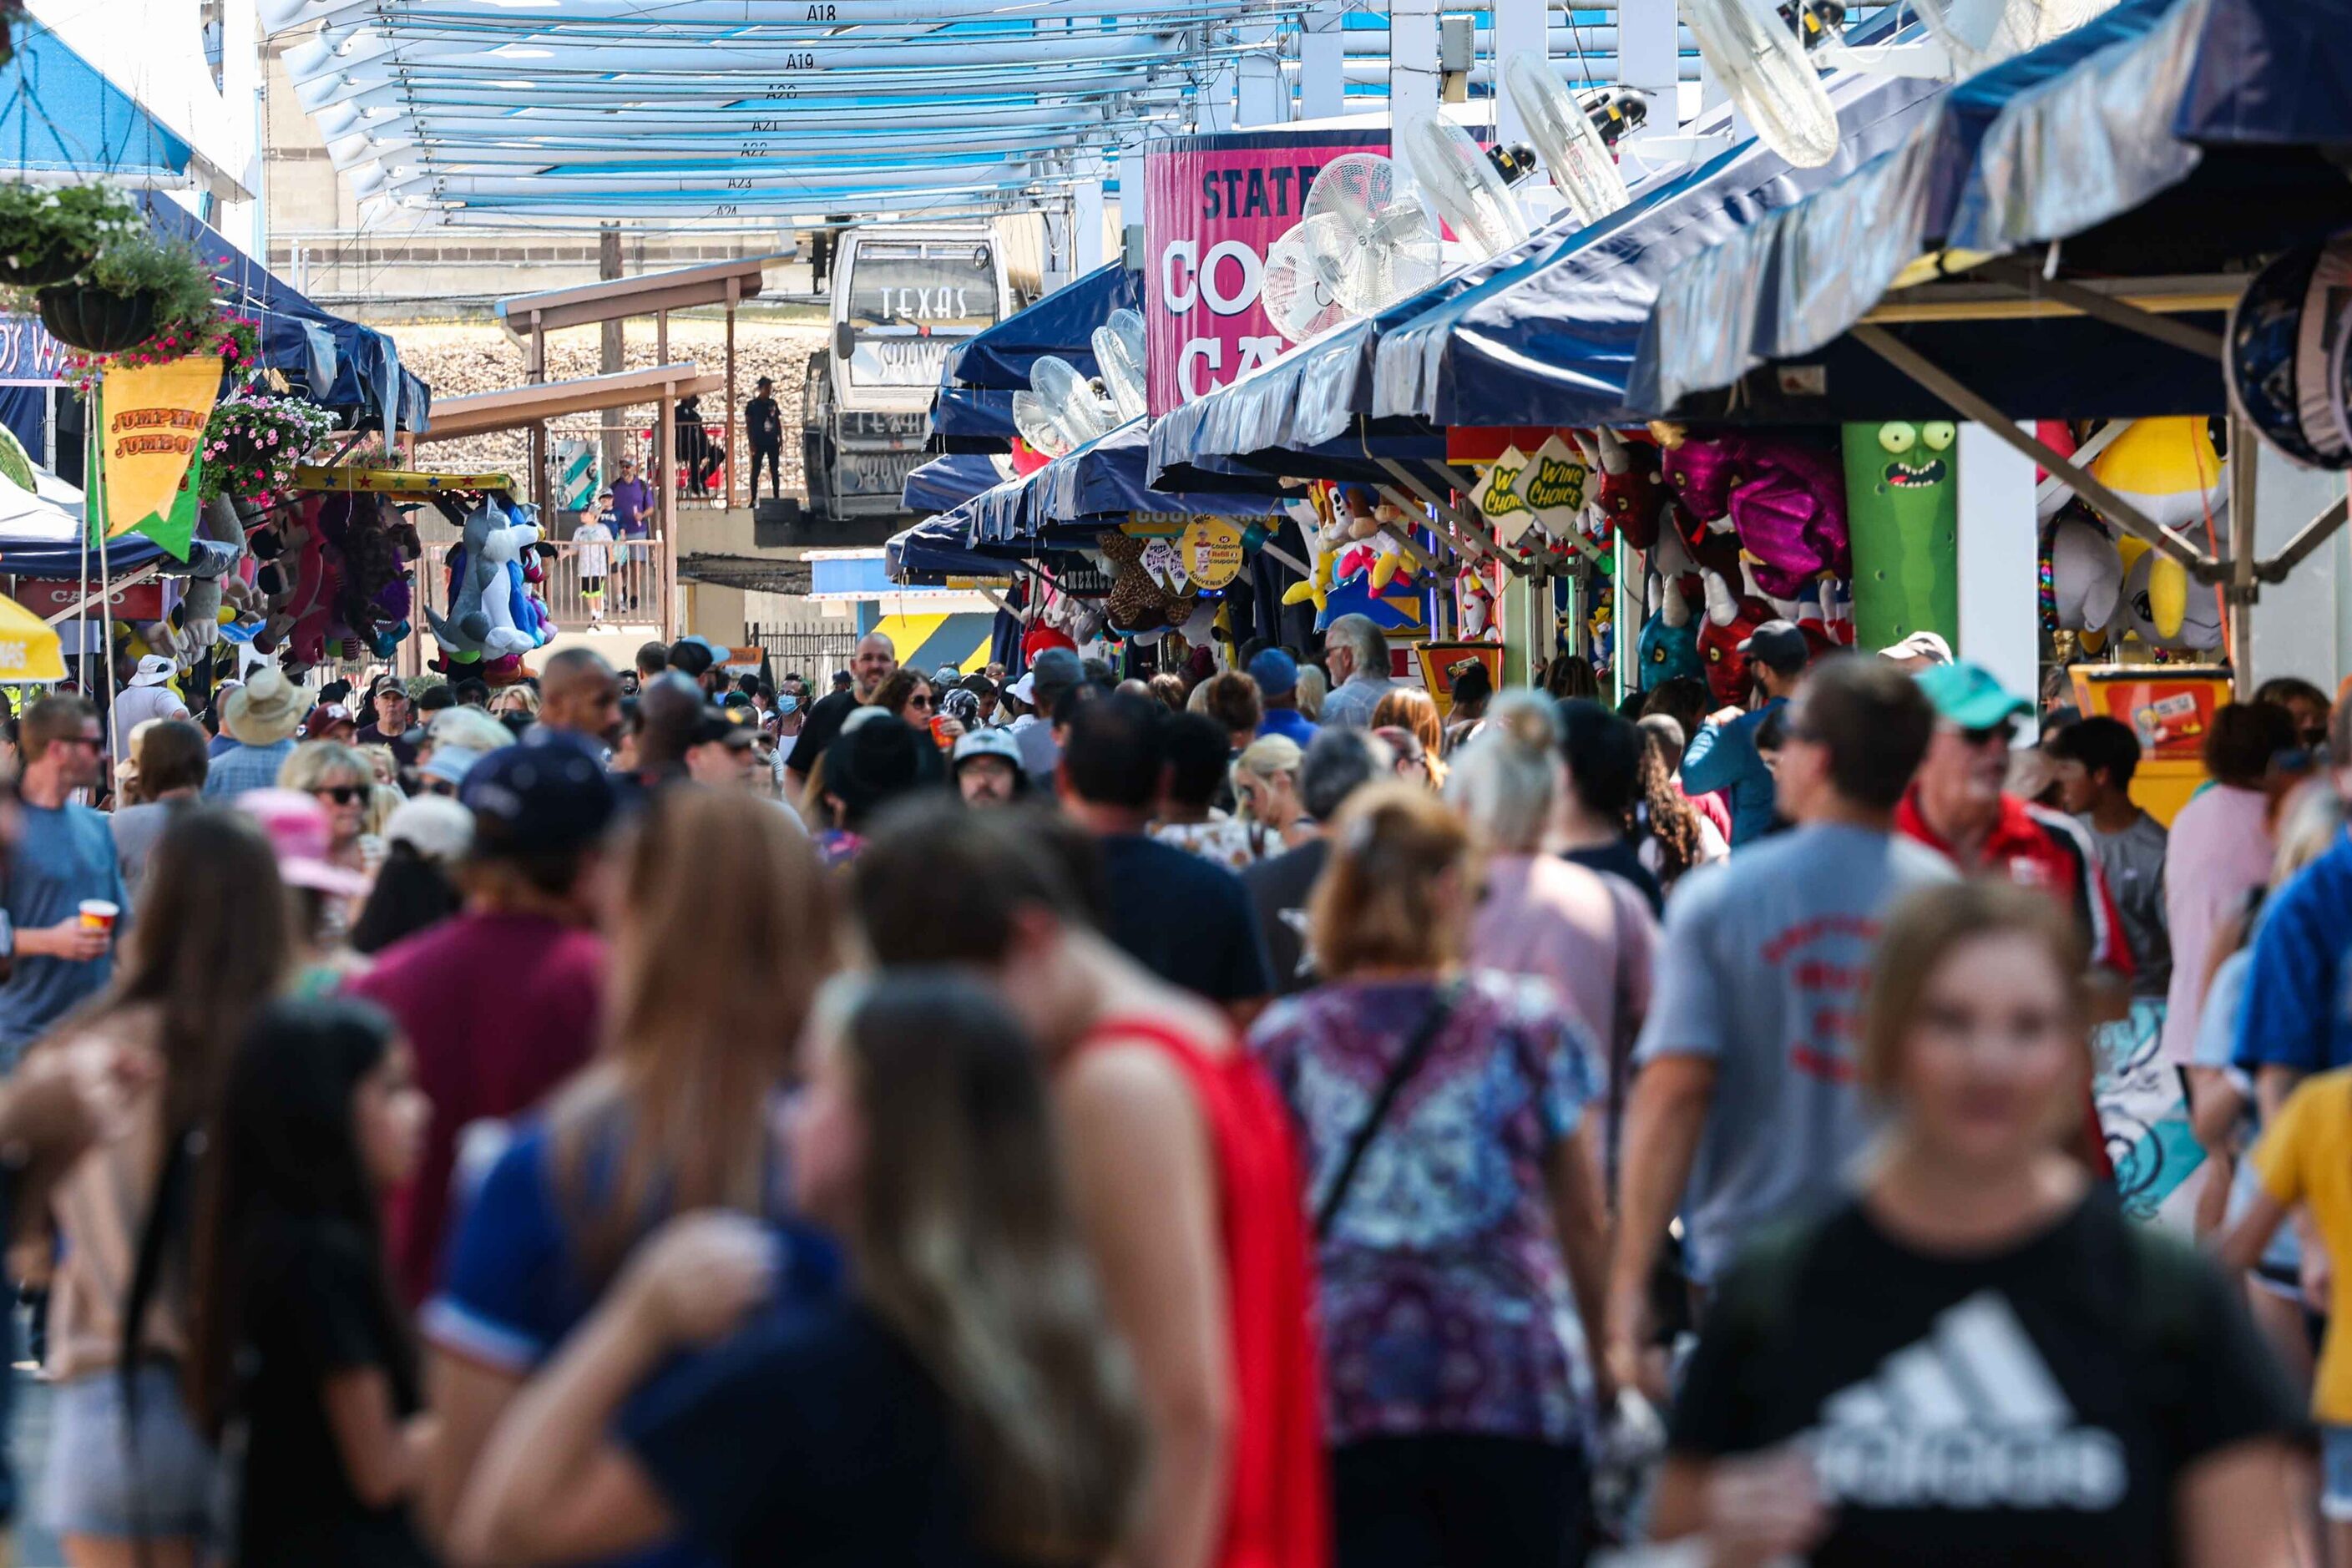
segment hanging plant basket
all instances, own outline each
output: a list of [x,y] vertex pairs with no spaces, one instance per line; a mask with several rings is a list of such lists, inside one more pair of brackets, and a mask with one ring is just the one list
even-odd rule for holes
[[[136,232],[135,210],[123,195],[101,184],[55,186],[14,181],[0,183],[0,285],[24,289],[54,287],[80,276],[107,247],[122,241]],[[0,13],[6,10],[6,0],[0,0]]]
[[149,293],[115,294],[81,283],[41,289],[37,296],[42,321],[52,335],[67,346],[91,354],[116,354],[145,342],[154,333],[156,298]]
[[88,266],[91,258],[89,254],[54,253],[46,255],[0,255],[0,284],[24,289],[45,289],[64,283],[79,275]]
[[84,285],[45,289],[37,296],[41,317],[50,333],[67,346],[92,354],[118,353],[148,341],[155,328],[156,298],[146,291],[119,295]]

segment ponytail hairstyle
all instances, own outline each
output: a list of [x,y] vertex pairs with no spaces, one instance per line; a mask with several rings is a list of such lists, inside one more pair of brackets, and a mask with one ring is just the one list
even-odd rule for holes
[[1108,1329],[1091,1264],[1076,1231],[1036,1049],[999,1000],[970,977],[945,970],[897,970],[829,988],[819,1012],[846,1011],[834,1037],[845,1057],[866,1145],[850,1247],[857,1292],[943,1390],[982,1546],[1011,1560],[1076,1563],[1105,1560],[1126,1538],[1143,1474],[1144,1445],[1132,1372],[1120,1342]]
[[1528,857],[1539,853],[1566,779],[1559,753],[1559,729],[1551,703],[1530,692],[1513,692],[1496,700],[1484,726],[1457,754],[1444,785],[1445,799],[1477,833],[1485,849],[1496,854]]
[[1441,888],[1446,878],[1469,876],[1470,830],[1453,811],[1430,793],[1400,782],[1376,782],[1351,795],[1330,827],[1330,855],[1308,905],[1308,945],[1320,973],[1337,980],[1366,967],[1442,970],[1461,960],[1465,935],[1460,922],[1441,910]]

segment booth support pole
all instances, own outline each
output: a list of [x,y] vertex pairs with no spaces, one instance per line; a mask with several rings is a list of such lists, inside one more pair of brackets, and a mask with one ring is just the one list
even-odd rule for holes
[[2039,703],[2039,649],[2037,570],[2039,528],[2034,501],[2034,461],[1979,424],[1962,424],[1956,450],[1958,482],[1958,655],[1993,672],[2006,688]]
[[738,407],[736,325],[740,281],[730,277],[726,283],[725,347],[726,356],[726,406],[721,422],[728,449],[723,504],[730,509],[734,504],[737,479],[744,466],[744,437],[748,437],[748,425],[740,437],[734,428]]
[[[2231,664],[2233,694],[2242,700],[2250,697],[2254,686],[2254,605],[2261,588],[2255,574],[2261,444],[2249,421],[2233,416],[2229,426],[2230,456],[2228,480],[2231,519],[2230,576],[2224,597],[2227,613],[2227,649]],[[2191,592],[2210,591],[2199,584]]]
[[1438,113],[1440,78],[1438,8],[1435,0],[1392,0],[1390,17],[1389,106],[1392,132],[1415,116],[1433,117]]

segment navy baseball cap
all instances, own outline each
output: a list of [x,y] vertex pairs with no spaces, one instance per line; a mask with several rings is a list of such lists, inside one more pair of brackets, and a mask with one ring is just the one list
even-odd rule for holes
[[1084,665],[1077,654],[1068,648],[1054,647],[1043,650],[1031,660],[1030,669],[1035,699],[1034,705],[1041,710],[1047,710],[1061,693],[1082,683],[1086,678]]
[[614,816],[618,797],[605,772],[584,748],[568,745],[515,745],[495,750],[466,773],[459,799],[475,815],[477,851],[488,855],[557,852],[585,847],[600,838]]

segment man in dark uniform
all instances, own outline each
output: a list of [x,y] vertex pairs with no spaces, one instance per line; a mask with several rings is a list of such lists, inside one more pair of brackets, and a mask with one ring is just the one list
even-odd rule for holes
[[780,409],[772,395],[772,379],[761,376],[756,383],[756,395],[745,405],[744,416],[751,458],[750,478],[751,497],[756,500],[758,480],[763,458],[768,466],[774,497],[781,499],[781,454],[782,440],[782,426]]

